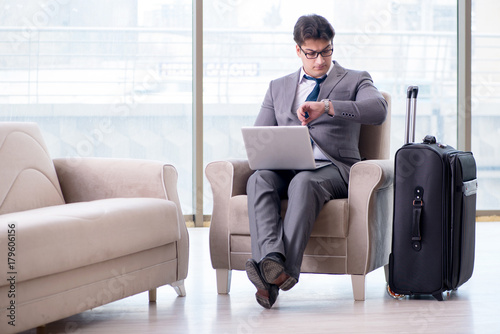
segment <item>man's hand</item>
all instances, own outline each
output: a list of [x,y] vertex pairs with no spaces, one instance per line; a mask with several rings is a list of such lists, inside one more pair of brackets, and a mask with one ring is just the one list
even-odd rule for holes
[[325,104],[322,102],[305,102],[298,108],[297,113],[298,118],[302,123],[302,125],[305,125],[321,116],[325,111]]

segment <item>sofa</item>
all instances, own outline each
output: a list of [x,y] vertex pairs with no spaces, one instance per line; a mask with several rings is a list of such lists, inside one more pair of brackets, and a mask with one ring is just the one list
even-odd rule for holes
[[0,281],[0,333],[14,333],[43,325],[144,291],[149,291],[150,301],[156,301],[156,287],[168,284],[175,288],[179,296],[185,296],[184,280],[188,270],[188,233],[177,194],[177,173],[174,166],[153,161],[124,159],[86,158],[69,158],[51,159],[39,128],[35,123],[0,122],[0,253],[2,277]]

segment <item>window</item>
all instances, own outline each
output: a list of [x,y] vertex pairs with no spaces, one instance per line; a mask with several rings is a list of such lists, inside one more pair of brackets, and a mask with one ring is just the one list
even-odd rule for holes
[[499,143],[500,133],[500,62],[500,23],[496,15],[500,10],[500,3],[492,0],[473,0],[472,5],[472,85],[471,89],[472,93],[471,105],[472,113],[472,151],[476,159],[478,170],[478,180],[479,186],[477,204],[477,210],[497,210],[500,206],[500,165],[500,147]]
[[[192,157],[192,1],[184,0],[87,0],[30,0],[24,1],[0,0],[0,121],[33,121],[39,123],[53,157],[76,156],[97,156],[152,159],[174,164],[179,172],[179,192],[184,214],[193,214]],[[403,144],[406,87],[413,84],[420,87],[417,111],[416,141],[428,134],[434,134],[440,142],[457,146],[457,2],[453,0],[351,0],[317,0],[315,4],[336,29],[334,59],[347,68],[367,70],[372,76],[377,87],[392,95],[392,128],[391,149],[393,153]],[[301,63],[295,52],[292,31],[298,17],[311,11],[310,4],[302,1],[266,0],[205,0],[204,4],[204,66],[204,164],[214,160],[246,157],[239,128],[253,124],[270,81],[299,69]],[[472,0],[472,150],[477,160],[479,177],[478,210],[495,210],[500,206],[500,196],[497,191],[500,185],[497,113],[500,93],[500,27],[495,15],[500,9],[499,4],[492,0]],[[204,212],[210,215],[212,207],[210,187],[204,183]]]
[[39,123],[53,157],[77,156],[86,157],[93,156],[152,159],[174,164],[179,172],[179,193],[185,213],[192,212],[191,159],[191,101],[192,81],[191,76],[192,2],[185,0],[164,0],[148,1],[126,0],[89,1],[66,0],[0,1],[0,118],[4,121],[33,121]]
[[[314,2],[336,30],[333,58],[346,68],[366,70],[371,74],[377,87],[392,95],[392,153],[403,144],[406,89],[408,85],[418,85],[420,89],[418,103],[416,140],[420,141],[426,134],[433,134],[442,142],[456,146],[457,120],[457,11],[456,0],[429,1],[367,1],[363,0],[341,1],[323,0]],[[241,126],[252,125],[258,113],[270,80],[298,70],[302,64],[296,54],[293,38],[293,27],[298,17],[311,12],[310,3],[301,1],[257,0],[251,2],[243,1],[214,0],[205,2],[204,23],[205,90],[204,107],[205,163],[220,159],[246,157],[240,131]],[[210,187],[205,184],[205,212],[211,211]]]

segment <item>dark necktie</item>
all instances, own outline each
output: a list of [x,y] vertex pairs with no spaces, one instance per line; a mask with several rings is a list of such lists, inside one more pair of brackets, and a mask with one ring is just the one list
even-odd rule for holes
[[[305,101],[317,101],[320,89],[320,85],[326,78],[326,76],[323,77],[318,79],[307,75],[304,75],[304,77],[308,80],[312,80],[316,81],[316,83],[313,89],[309,95],[307,97]],[[307,119],[309,116],[308,112],[305,112],[305,118]]]
[[306,101],[316,101],[318,97],[320,89],[320,85],[326,78],[326,76],[318,79],[307,75],[304,75],[305,78],[309,80],[313,80],[316,81],[316,84],[310,94],[307,96]]

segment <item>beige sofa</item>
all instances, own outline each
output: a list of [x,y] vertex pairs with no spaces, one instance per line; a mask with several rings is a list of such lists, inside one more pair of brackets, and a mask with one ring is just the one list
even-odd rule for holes
[[[391,110],[390,95],[383,93],[389,105],[386,121],[380,126],[362,125],[361,130],[359,148],[362,157],[367,159],[351,166],[348,198],[332,200],[326,203],[316,221],[304,255],[301,272],[307,273],[346,274],[351,275],[354,300],[365,300],[365,276],[370,272],[382,266],[387,267],[391,245],[392,230],[393,182],[393,163],[390,159],[390,126]],[[246,160],[211,161],[207,166],[205,171],[213,192],[213,209],[209,235],[212,266],[216,271],[218,292],[224,294],[230,291],[231,270],[244,270],[246,260],[251,257],[251,249],[246,190],[246,183],[252,172]],[[287,200],[282,200],[282,215],[286,212]]]
[[183,280],[187,277],[188,261],[188,235],[177,193],[177,173],[173,166],[150,161],[88,158],[84,159],[59,159],[51,160],[39,129],[35,123],[0,123],[0,260],[1,275],[0,284],[0,333],[12,333],[36,327],[135,294],[150,290],[150,300],[155,300],[157,287],[167,284],[172,285],[180,296],[185,296]]

